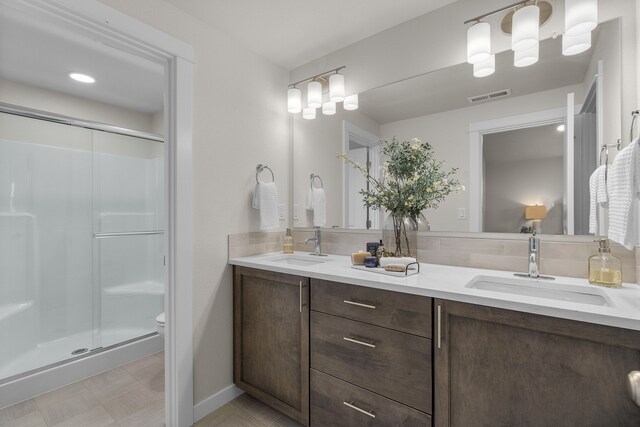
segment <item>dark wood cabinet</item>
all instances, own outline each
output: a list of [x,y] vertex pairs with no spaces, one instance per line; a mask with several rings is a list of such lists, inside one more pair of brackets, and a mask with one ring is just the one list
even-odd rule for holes
[[434,425],[443,427],[494,426],[640,426],[640,408],[634,405],[626,393],[626,377],[629,372],[640,368],[640,332],[475,305],[439,300],[434,303],[435,319],[434,344],[435,389]]
[[234,288],[234,382],[240,388],[281,412],[305,425],[309,422],[309,278],[241,267],[235,267]]

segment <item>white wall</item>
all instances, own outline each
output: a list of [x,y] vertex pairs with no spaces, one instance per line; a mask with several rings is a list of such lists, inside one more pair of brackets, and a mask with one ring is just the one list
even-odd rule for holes
[[[511,98],[431,115],[394,122],[381,125],[381,138],[388,139],[395,136],[401,139],[417,138],[432,144],[437,158],[445,161],[445,168],[458,168],[457,177],[462,185],[469,186],[469,124],[497,118],[559,108],[566,105],[566,93],[575,91],[577,99],[582,99],[583,86],[579,84],[524,96]],[[431,226],[431,231],[469,231],[468,215],[469,207],[469,196],[467,191],[457,194],[450,194],[437,210],[426,210],[425,215]],[[466,208],[467,218],[463,220],[457,219],[458,208]]]
[[64,115],[74,118],[97,122],[145,132],[163,134],[162,113],[158,113],[161,120],[159,126],[154,126],[153,115],[90,100],[83,98],[0,78],[0,102],[7,103]]
[[259,215],[249,205],[255,183],[255,167],[257,163],[267,164],[273,169],[279,189],[280,203],[288,203],[290,152],[288,120],[286,109],[286,91],[288,76],[286,71],[241,46],[227,34],[208,26],[161,0],[103,0],[109,5],[192,45],[195,50],[193,124],[194,192],[194,290],[193,294],[194,350],[194,399],[197,403],[232,384],[232,269],[228,264],[227,234],[259,230]]

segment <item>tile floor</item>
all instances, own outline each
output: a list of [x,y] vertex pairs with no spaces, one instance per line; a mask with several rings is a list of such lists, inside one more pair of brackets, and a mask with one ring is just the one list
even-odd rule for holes
[[265,405],[256,399],[246,394],[242,395],[230,402],[196,423],[194,427],[301,427],[302,425],[284,415]]
[[162,352],[138,360],[128,364],[0,410],[0,427],[106,427],[141,427],[164,426],[164,355]]
[[[0,410],[0,427],[164,427],[164,354],[161,352],[61,388]],[[302,427],[299,423],[276,411],[249,395],[243,394],[196,423],[195,427]]]

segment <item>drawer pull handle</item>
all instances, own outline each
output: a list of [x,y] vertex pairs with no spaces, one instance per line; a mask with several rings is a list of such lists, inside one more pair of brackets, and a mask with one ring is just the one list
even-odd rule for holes
[[376,348],[376,345],[371,342],[367,342],[356,339],[355,338],[343,337],[344,340],[354,343],[364,346],[372,348]]
[[442,309],[441,305],[438,305],[437,308],[437,348],[441,350],[442,332]]
[[302,291],[303,285],[302,281],[299,281],[299,312],[302,313],[303,304],[303,300]]
[[376,418],[375,414],[373,414],[373,410],[369,411],[364,410],[358,407],[353,404],[355,402],[348,402],[344,401],[343,404],[348,407],[364,414],[372,418]]
[[375,305],[359,302],[348,300],[344,300],[343,302],[347,304],[354,305],[360,307],[368,308],[371,309],[375,309],[376,307]]

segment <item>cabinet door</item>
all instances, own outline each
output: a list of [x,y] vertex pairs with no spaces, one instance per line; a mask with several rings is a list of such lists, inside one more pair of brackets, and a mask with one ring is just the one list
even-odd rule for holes
[[237,386],[279,411],[304,424],[308,425],[309,409],[309,329],[308,278],[246,268],[236,267],[234,282],[234,380]]
[[640,332],[493,308],[436,300],[435,305],[434,355],[435,365],[435,399],[434,420],[436,426],[640,426],[640,408],[634,405],[626,393],[626,379],[629,372],[640,368]]

